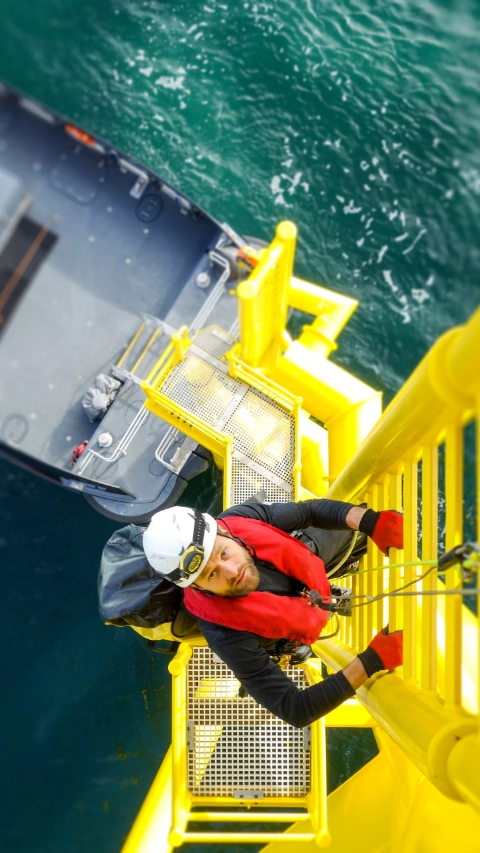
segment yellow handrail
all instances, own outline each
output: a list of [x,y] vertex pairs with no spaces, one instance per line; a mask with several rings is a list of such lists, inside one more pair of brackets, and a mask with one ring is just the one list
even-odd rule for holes
[[284,221],[277,226],[275,239],[247,280],[238,285],[237,294],[239,303],[241,356],[243,361],[255,368],[266,358],[276,362],[282,346],[282,335],[286,325],[289,289],[291,280],[297,232],[296,226],[292,222]]
[[[391,569],[386,558],[384,571],[362,573],[352,581],[353,596],[375,596],[412,582],[426,570],[417,568],[418,552],[417,525],[422,532],[421,547],[423,560],[436,560],[439,551],[438,504],[443,490],[445,506],[445,551],[463,542],[463,491],[466,472],[464,462],[464,434],[466,426],[475,419],[479,438],[480,364],[480,308],[465,326],[448,331],[433,347],[394,399],[352,459],[327,492],[329,498],[367,502],[372,509],[403,509],[405,534],[403,572],[401,552],[390,551]],[[409,587],[409,595],[388,597],[370,604],[366,598],[356,598],[351,625],[344,619],[338,641],[328,640],[316,644],[320,656],[333,670],[343,667],[387,621],[391,630],[404,626],[404,673],[374,679],[358,692],[363,704],[423,773],[446,795],[480,807],[480,737],[478,721],[480,673],[478,618],[464,605],[462,571],[455,567],[446,572],[444,585],[433,570],[420,582]],[[366,563],[366,568],[381,565],[381,553],[370,543]],[[477,477],[477,538],[480,538],[479,481]]]

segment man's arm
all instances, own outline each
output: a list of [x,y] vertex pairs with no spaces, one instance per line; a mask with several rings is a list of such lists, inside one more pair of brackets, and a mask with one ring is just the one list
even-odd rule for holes
[[357,530],[368,535],[386,556],[390,547],[403,549],[403,517],[400,513],[390,510],[376,511],[345,502],[327,499],[314,499],[305,501],[267,504],[248,502],[230,508],[221,514],[220,518],[234,515],[261,520],[288,533],[313,527],[329,530]]
[[200,620],[200,628],[212,650],[225,662],[255,701],[286,722],[297,727],[303,727],[329,712],[354,695],[355,689],[368,678],[361,661],[356,659],[342,671],[315,685],[299,690],[296,686],[272,660],[253,634],[238,631]]
[[313,499],[305,501],[267,504],[256,502],[248,502],[232,507],[220,514],[220,518],[233,515],[260,520],[289,533],[295,530],[305,529],[312,526],[330,530],[339,530],[358,529],[358,523],[366,509],[353,504],[340,501],[325,499]]

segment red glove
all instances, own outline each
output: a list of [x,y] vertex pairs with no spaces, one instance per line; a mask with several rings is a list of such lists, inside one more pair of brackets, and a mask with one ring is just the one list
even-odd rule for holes
[[394,510],[386,510],[378,512],[370,509],[367,509],[361,519],[359,526],[360,532],[366,533],[383,553],[387,556],[390,547],[403,549],[403,515]]
[[390,634],[388,633],[388,625],[378,633],[371,642],[365,651],[357,655],[364,667],[368,677],[382,670],[390,670],[400,666],[403,662],[403,631],[396,631]]

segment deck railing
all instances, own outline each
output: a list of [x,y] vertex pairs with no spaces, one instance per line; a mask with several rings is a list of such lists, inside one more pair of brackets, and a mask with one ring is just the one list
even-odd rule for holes
[[237,289],[240,320],[240,348],[242,361],[255,368],[265,361],[276,362],[282,349],[282,336],[286,325],[288,304],[288,297],[293,267],[297,230],[292,222],[284,221],[277,226],[275,239],[272,243],[246,281],[242,282]]

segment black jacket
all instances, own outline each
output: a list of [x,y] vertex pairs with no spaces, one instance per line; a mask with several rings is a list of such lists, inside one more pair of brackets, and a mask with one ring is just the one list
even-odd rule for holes
[[[354,695],[354,691],[341,671],[320,683],[300,691],[272,660],[265,648],[275,644],[248,632],[239,631],[199,619],[200,628],[210,647],[230,668],[249,694],[261,705],[286,722],[298,727],[305,726],[332,710],[344,701]],[[331,531],[349,531],[344,519],[353,504],[318,499],[296,503],[265,504],[252,502],[230,508],[221,514],[220,518],[234,515],[261,520],[286,532],[305,531],[299,537],[328,564],[335,565],[342,553],[346,551],[352,533],[335,533]],[[298,595],[298,582],[282,574],[272,567],[259,562],[257,566],[260,576],[258,591],[267,591],[282,595]]]

